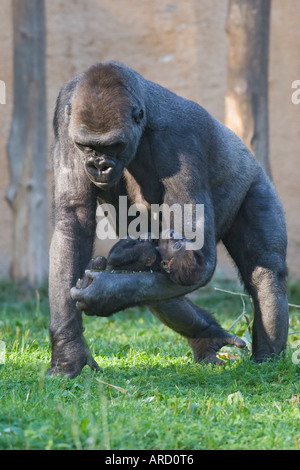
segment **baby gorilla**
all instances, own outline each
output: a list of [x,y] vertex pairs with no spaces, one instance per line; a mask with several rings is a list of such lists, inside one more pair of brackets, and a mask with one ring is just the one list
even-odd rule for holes
[[[184,285],[191,285],[196,284],[201,274],[204,267],[204,259],[201,252],[186,249],[186,239],[178,236],[172,229],[166,234],[166,238],[161,238],[158,246],[153,239],[152,241],[150,233],[137,239],[133,239],[129,237],[122,239],[113,246],[108,255],[107,261],[104,256],[99,256],[91,260],[86,269],[88,270],[129,271],[133,272],[146,271],[159,271],[165,273],[174,283]],[[78,280],[77,288],[86,288],[90,283],[89,277],[85,274],[82,280]]]
[[[89,270],[126,271],[136,272],[141,271],[159,271],[165,273],[173,282],[186,285],[196,283],[201,269],[204,264],[202,253],[191,250],[186,250],[186,239],[177,237],[175,231],[170,231],[168,237],[159,241],[159,245],[147,235],[138,239],[126,238],[116,243],[109,252],[107,260],[102,255],[91,260],[87,266],[87,270],[82,280],[78,280],[76,288],[86,288],[93,280],[89,275]],[[217,356],[217,352],[225,345],[234,345],[240,348],[246,347],[244,341],[224,331],[214,318],[207,312],[186,299],[186,305],[195,317],[200,313],[203,320],[203,335],[194,338],[188,337],[188,341],[193,350],[196,362],[203,361],[207,363],[224,364]],[[176,323],[176,307],[173,314]],[[187,336],[182,330],[181,335]]]

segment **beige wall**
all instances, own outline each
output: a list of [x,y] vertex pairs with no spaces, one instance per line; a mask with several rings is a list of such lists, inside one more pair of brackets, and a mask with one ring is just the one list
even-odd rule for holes
[[[121,0],[46,0],[47,16],[47,93],[49,124],[49,147],[51,142],[51,121],[56,97],[62,84],[77,72],[81,72],[92,63],[112,59],[121,60],[137,70],[148,78],[158,82],[176,92],[201,104],[222,121],[224,114],[224,95],[226,87],[226,37],[224,28],[227,9],[227,0]],[[300,78],[300,5],[298,0],[281,1],[272,0],[270,76],[270,154],[274,181],[286,211],[289,235],[289,265],[291,276],[300,278],[300,220],[299,216],[300,194],[300,105],[293,105],[291,101],[291,82]],[[9,179],[5,148],[9,131],[13,104],[12,87],[13,73],[11,11],[10,0],[1,0],[0,29],[0,79],[5,81],[7,89],[6,104],[0,106],[0,211],[1,219],[0,242],[0,276],[8,275],[11,252],[11,213],[3,197]],[[228,267],[222,256],[221,268]]]

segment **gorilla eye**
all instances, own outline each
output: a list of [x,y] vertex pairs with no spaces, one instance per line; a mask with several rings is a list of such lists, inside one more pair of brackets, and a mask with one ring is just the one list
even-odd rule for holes
[[139,124],[143,118],[144,117],[144,113],[143,109],[137,108],[133,110],[132,114],[133,118],[137,124]]
[[88,153],[94,153],[96,150],[97,149],[93,146],[86,146],[85,148],[85,152]]
[[123,150],[125,146],[124,142],[120,141],[113,144],[107,146],[102,148],[106,151],[103,152],[109,155],[116,155],[120,154]]
[[94,146],[89,146],[81,144],[82,143],[75,142],[76,145],[82,152],[90,154],[91,153],[95,151],[96,150]]

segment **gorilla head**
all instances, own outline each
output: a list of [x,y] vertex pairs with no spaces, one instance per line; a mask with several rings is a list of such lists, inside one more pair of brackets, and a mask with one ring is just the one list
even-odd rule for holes
[[111,63],[109,64],[96,64],[87,71],[85,79],[78,84],[71,105],[72,110],[69,131],[71,139],[80,151],[84,160],[84,167],[87,175],[92,182],[101,189],[108,189],[120,179],[124,169],[135,156],[144,127],[145,114],[144,107],[128,85],[128,78],[125,71]]
[[164,232],[161,237],[158,249],[161,257],[161,268],[169,277],[174,283],[181,285],[191,285],[196,284],[204,269],[205,265],[204,257],[201,251],[191,250],[186,250],[186,243],[188,240],[178,234],[174,230],[170,229]]

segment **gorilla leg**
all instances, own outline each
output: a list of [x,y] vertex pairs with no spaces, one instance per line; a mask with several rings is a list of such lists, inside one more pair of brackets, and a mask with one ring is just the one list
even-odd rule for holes
[[286,290],[286,252],[287,238],[283,211],[278,198],[271,184],[262,171],[252,185],[240,210],[230,230],[223,239],[224,244],[239,269],[243,281],[247,290],[252,297],[255,309],[253,329],[253,359],[259,362],[279,353],[285,349],[288,331],[288,304]]
[[224,331],[215,319],[209,313],[192,303],[185,297],[179,297],[168,300],[152,303],[149,307],[152,312],[158,319],[178,333],[186,337],[193,350],[196,362],[203,361],[207,363],[224,363],[216,355],[217,351],[227,344],[236,346],[241,348],[245,347],[245,343],[240,339]]

